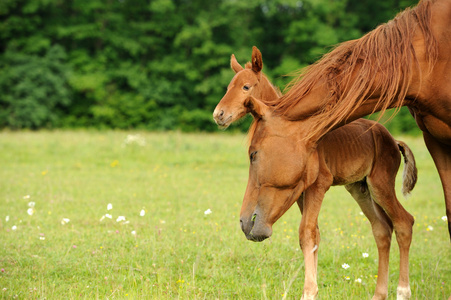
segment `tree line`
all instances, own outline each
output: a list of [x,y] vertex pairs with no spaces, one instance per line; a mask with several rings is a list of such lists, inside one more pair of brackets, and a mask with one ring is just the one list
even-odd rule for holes
[[[0,5],[0,128],[22,129],[95,127],[100,128],[201,131],[213,131],[217,129],[211,117],[212,111],[223,95],[233,75],[229,66],[230,56],[233,52],[242,64],[249,60],[252,46],[256,45],[262,51],[265,72],[276,85],[283,89],[290,79],[287,75],[313,62],[334,45],[346,40],[358,38],[378,25],[393,18],[397,12],[418,2],[409,0],[217,0],[213,1],[199,0],[1,0]],[[404,109],[390,125],[394,131],[408,132],[417,127]],[[245,122],[235,128],[246,130]]]

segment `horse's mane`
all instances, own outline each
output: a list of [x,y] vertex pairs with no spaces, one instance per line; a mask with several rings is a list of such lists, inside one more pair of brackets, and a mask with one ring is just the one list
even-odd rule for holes
[[432,0],[423,0],[414,8],[409,8],[397,15],[393,20],[379,26],[359,39],[345,42],[339,45],[315,63],[300,73],[300,75],[288,85],[288,90],[274,106],[276,113],[283,115],[296,105],[302,105],[303,98],[311,92],[313,87],[324,84],[329,92],[324,102],[326,104],[316,114],[319,120],[310,136],[322,135],[346,119],[376,90],[380,92],[380,97],[375,107],[382,112],[380,116],[390,107],[395,107],[399,110],[406,96],[411,79],[414,65],[418,63],[412,43],[416,27],[420,28],[423,34],[426,48],[426,54],[431,70],[437,58],[438,52],[437,43],[430,30],[430,21],[431,17],[430,8]]
[[271,84],[275,90],[279,98],[281,98],[283,95],[279,88],[271,83]]

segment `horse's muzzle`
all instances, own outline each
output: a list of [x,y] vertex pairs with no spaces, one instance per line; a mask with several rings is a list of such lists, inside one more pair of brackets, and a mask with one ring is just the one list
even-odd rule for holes
[[223,110],[215,110],[213,114],[213,117],[216,123],[221,129],[225,129],[230,125],[232,118],[232,117],[230,114],[227,118]]
[[241,228],[245,235],[248,240],[256,242],[260,242],[268,238],[272,235],[272,228],[264,223],[261,217],[260,217],[255,213],[248,217],[241,217],[240,220]]

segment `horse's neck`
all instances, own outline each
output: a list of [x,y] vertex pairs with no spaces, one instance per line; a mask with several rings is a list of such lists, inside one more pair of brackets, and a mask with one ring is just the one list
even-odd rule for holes
[[[351,122],[364,116],[369,115],[375,112],[399,106],[397,102],[390,98],[387,102],[380,102],[381,91],[379,86],[383,85],[379,82],[380,76],[374,75],[373,80],[369,81],[364,89],[360,90],[356,93],[348,88],[346,87],[340,87],[334,91],[333,86],[326,84],[324,80],[320,80],[315,83],[309,88],[295,96],[290,95],[292,104],[285,104],[282,114],[288,119],[295,120],[301,120],[316,116],[320,117],[315,122],[323,122],[320,132],[314,132],[320,136],[325,133]],[[345,109],[341,108],[344,114],[333,114],[335,109],[346,102],[353,92],[354,92],[353,100],[349,103],[351,106]],[[360,82],[361,78],[354,76],[349,80],[352,82]],[[330,97],[330,93],[340,93],[339,98]],[[359,68],[353,71],[357,75]],[[328,121],[324,120],[331,115]],[[355,89],[354,85],[349,85]],[[337,77],[332,80],[338,80]],[[296,98],[301,99],[299,102]],[[356,101],[360,99],[360,103]]]
[[302,120],[308,118],[321,112],[327,104],[326,102],[328,92],[323,84],[316,84],[307,95],[303,96],[301,101],[298,101],[282,114],[287,118],[293,120]]
[[[286,112],[284,114],[288,119],[295,120],[302,120],[318,114],[322,112],[324,108],[330,105],[334,105],[331,103],[327,103],[323,100],[325,99],[324,94],[320,91],[316,91],[318,92],[313,92],[303,98],[306,100],[300,102],[293,106]],[[369,98],[347,116],[346,120],[341,123],[337,124],[336,128],[337,127],[353,121],[357,119],[371,114],[375,112],[380,110],[380,104],[378,107],[377,103],[379,98],[377,97],[375,98]],[[396,106],[389,106],[389,108]]]
[[254,96],[255,97],[260,100],[267,104],[277,100],[281,95],[278,91],[270,82],[265,76],[262,76],[261,83],[259,84],[259,88],[256,92]]

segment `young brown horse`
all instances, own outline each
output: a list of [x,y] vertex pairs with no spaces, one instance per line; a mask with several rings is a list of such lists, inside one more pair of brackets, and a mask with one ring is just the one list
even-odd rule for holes
[[292,120],[302,120],[311,116],[316,116],[312,131],[306,135],[315,143],[323,135],[335,128],[376,111],[383,111],[393,107],[408,106],[419,127],[423,132],[424,140],[438,170],[444,191],[449,232],[451,236],[451,0],[423,0],[414,8],[406,10],[389,22],[380,26],[359,39],[346,42],[338,46],[302,73],[276,105],[276,113]]
[[412,238],[413,217],[404,209],[397,199],[394,187],[402,152],[406,161],[403,179],[403,191],[410,192],[416,181],[416,171],[414,159],[410,150],[404,143],[395,141],[383,126],[375,122],[363,119],[357,120],[325,135],[315,148],[308,152],[302,140],[311,129],[304,121],[290,121],[281,116],[274,116],[272,110],[256,99],[251,98],[252,106],[251,113],[257,118],[251,129],[249,153],[250,161],[249,179],[242,205],[240,219],[242,229],[248,239],[254,241],[261,241],[272,235],[272,225],[297,201],[303,215],[299,229],[299,238],[304,257],[305,273],[303,299],[315,299],[318,292],[317,278],[317,251],[319,244],[318,216],[324,195],[332,185],[344,185],[359,205],[371,224],[379,255],[378,277],[375,293],[372,299],[386,299],[388,295],[388,265],[392,231],[395,230],[400,253],[400,267],[397,299],[409,299],[411,295],[409,283],[409,250]]
[[[218,125],[225,127],[248,112],[252,113],[257,120],[251,129],[251,145],[249,150],[251,163],[249,180],[241,212],[241,226],[248,239],[260,242],[272,234],[271,226],[296,200],[303,214],[300,230],[300,245],[304,252],[305,272],[304,299],[315,298],[317,291],[316,275],[317,263],[317,250],[319,243],[319,232],[316,228],[317,218],[324,194],[331,185],[345,185],[347,189],[356,200],[371,223],[379,252],[379,275],[374,299],[386,299],[388,292],[388,258],[391,236],[394,224],[401,255],[398,299],[408,299],[410,295],[408,271],[408,255],[411,239],[413,219],[397,200],[394,190],[394,181],[400,162],[400,149],[405,157],[406,164],[403,179],[403,194],[408,193],[416,183],[416,171],[414,157],[410,150],[404,143],[395,141],[383,126],[367,120],[358,120],[326,135],[312,154],[305,155],[303,143],[299,143],[306,132],[302,122],[291,122],[279,117],[272,117],[267,106],[254,98],[257,94],[267,103],[273,102],[281,95],[262,73],[263,62],[260,51],[254,46],[252,56],[252,64],[247,64],[245,69],[240,66],[232,54],[231,67],[237,73],[230,83],[226,94],[215,109],[214,117]],[[305,197],[300,196],[305,189]]]
[[231,68],[237,73],[228,86],[226,95],[221,100],[216,107],[213,114],[213,118],[220,128],[226,129],[232,123],[240,119],[250,112],[251,104],[247,99],[252,96],[268,104],[282,96],[280,92],[268,79],[261,71],[263,67],[262,55],[254,45],[252,55],[252,63],[247,63],[244,69],[232,54],[231,59]]

